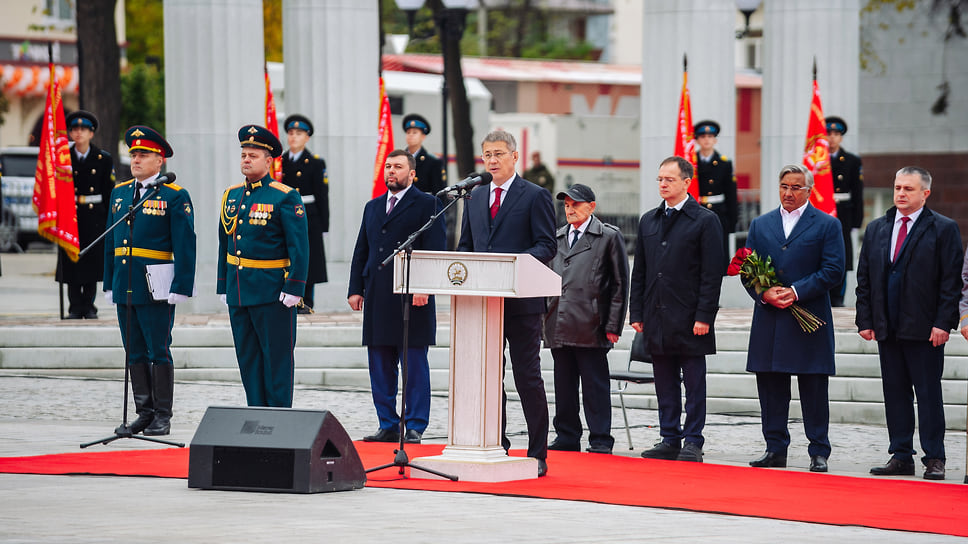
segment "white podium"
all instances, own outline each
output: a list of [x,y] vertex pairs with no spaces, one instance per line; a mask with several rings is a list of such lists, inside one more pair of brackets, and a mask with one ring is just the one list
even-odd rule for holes
[[[537,478],[537,459],[525,457],[508,457],[501,444],[503,373],[502,355],[504,343],[503,320],[504,298],[522,298],[560,295],[562,278],[529,254],[412,251],[409,293],[451,295],[451,319],[448,433],[447,445],[441,455],[414,459],[415,464],[456,476],[463,481],[495,482]],[[399,253],[394,262],[394,293],[404,293],[405,256]],[[411,470],[411,477],[439,479],[436,475]]]

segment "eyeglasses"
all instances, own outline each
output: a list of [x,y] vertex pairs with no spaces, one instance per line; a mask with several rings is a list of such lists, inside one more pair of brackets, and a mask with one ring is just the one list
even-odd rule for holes
[[483,160],[487,161],[493,158],[499,161],[504,160],[502,159],[510,154],[507,152],[487,152],[482,155]]
[[679,178],[669,177],[658,177],[657,179],[656,177],[656,182],[660,184],[672,184],[679,181]]
[[787,191],[797,192],[803,190],[809,190],[813,187],[808,186],[806,187],[796,185],[791,186],[786,184],[780,184],[779,186],[780,192],[789,192]]

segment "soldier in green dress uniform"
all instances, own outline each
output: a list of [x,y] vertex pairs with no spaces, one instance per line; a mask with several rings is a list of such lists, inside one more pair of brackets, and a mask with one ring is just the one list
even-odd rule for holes
[[264,127],[246,124],[238,132],[241,148],[241,171],[245,179],[243,183],[231,187],[223,193],[220,216],[217,292],[228,306],[236,353],[248,406],[291,407],[292,401],[297,307],[305,291],[309,252],[306,212],[299,192],[284,184],[273,180],[269,174],[273,158],[281,156],[282,147],[278,139]]
[[[141,199],[149,197],[128,222],[119,226],[104,241],[104,287],[108,300],[117,305],[118,320],[128,357],[129,374],[138,418],[128,426],[132,434],[144,431],[145,435],[169,435],[172,412],[174,375],[170,345],[176,303],[184,302],[193,295],[196,257],[196,237],[194,229],[194,211],[188,190],[172,182],[158,184],[160,171],[167,158],[173,156],[172,148],[160,133],[149,127],[135,125],[126,130],[125,138],[130,154],[133,179],[117,184],[111,193],[108,223],[113,224]],[[149,286],[148,265],[158,265],[167,270],[171,283],[155,281]],[[164,275],[159,271],[152,276]]]

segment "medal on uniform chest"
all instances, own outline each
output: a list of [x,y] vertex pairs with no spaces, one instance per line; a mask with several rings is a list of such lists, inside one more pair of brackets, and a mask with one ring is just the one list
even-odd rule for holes
[[267,225],[268,219],[271,219],[271,215],[274,210],[274,204],[257,203],[252,205],[249,212],[249,224],[254,225]]

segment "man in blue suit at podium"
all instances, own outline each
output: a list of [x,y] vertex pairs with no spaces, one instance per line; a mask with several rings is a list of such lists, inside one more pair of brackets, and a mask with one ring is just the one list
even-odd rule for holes
[[[495,253],[528,253],[546,265],[554,258],[556,251],[554,208],[550,192],[516,174],[515,167],[519,157],[514,136],[498,129],[488,134],[482,142],[482,158],[487,171],[493,175],[492,183],[475,188],[465,206],[458,250]],[[508,347],[515,384],[521,399],[529,434],[528,456],[538,459],[539,477],[546,474],[547,438],[549,427],[549,413],[539,359],[543,317],[546,310],[545,297],[505,299],[504,306],[504,337]],[[511,447],[506,435],[506,411],[502,411],[502,444],[506,450]],[[506,393],[502,397],[506,410]]]

